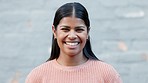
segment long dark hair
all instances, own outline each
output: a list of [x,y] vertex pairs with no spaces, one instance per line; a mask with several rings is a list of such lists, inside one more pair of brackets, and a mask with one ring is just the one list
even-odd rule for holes
[[[56,29],[61,19],[65,17],[69,17],[73,15],[74,12],[75,16],[76,17],[81,19],[86,23],[84,24],[88,27],[87,28],[88,33],[90,28],[90,23],[88,15],[88,13],[85,7],[79,3],[75,2],[73,3],[67,3],[63,5],[56,11],[53,24],[55,28]],[[88,38],[85,45],[83,49],[83,53],[86,58],[95,60],[99,60],[94,54],[92,51],[90,41],[90,37],[88,37]],[[54,35],[52,38],[52,46],[51,53],[50,57],[47,61],[51,60],[56,59],[58,58],[60,53],[60,49],[57,43],[57,39],[54,38]]]

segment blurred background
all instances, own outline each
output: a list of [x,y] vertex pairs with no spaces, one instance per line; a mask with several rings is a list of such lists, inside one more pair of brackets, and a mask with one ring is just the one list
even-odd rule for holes
[[51,41],[52,35],[51,28],[55,12],[60,6],[68,2],[72,2],[74,1],[82,3],[87,9],[89,13],[91,24],[91,29],[90,33],[93,51],[97,56],[100,59],[114,66],[117,71],[119,72],[124,83],[148,83],[148,0],[89,0],[0,0],[0,66],[0,83],[24,83],[26,77],[31,70],[35,67],[45,62],[49,58],[50,54]]

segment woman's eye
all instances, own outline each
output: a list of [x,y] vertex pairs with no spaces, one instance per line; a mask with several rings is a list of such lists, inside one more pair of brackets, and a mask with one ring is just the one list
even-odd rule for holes
[[82,29],[76,29],[77,32],[81,32],[85,30]]
[[68,32],[70,30],[66,28],[62,28],[61,30],[65,32]]

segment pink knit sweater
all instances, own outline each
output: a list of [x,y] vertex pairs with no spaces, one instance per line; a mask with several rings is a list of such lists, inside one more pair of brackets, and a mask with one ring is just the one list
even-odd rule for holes
[[85,63],[81,65],[75,66],[63,66],[59,64],[58,63],[55,59],[50,61],[49,61],[37,67],[31,71],[29,75],[28,75],[26,79],[26,83],[122,83],[119,75],[114,68],[110,65],[100,61],[93,60],[89,60]]

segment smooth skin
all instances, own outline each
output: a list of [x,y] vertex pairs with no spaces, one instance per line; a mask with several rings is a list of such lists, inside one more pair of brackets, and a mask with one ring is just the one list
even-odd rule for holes
[[59,46],[60,50],[60,54],[58,59],[57,60],[58,63],[65,66],[74,66],[82,64],[86,62],[87,60],[87,59],[83,54],[83,49],[86,43],[88,37],[88,33],[87,28],[83,20],[79,18],[73,17],[65,17],[63,18],[62,18],[58,26],[57,25],[57,29],[56,30],[54,26],[52,26],[52,30],[54,34],[54,36],[57,40],[57,42]]

